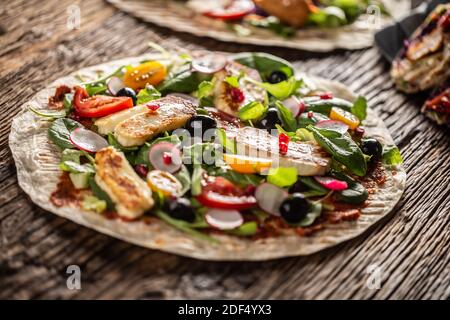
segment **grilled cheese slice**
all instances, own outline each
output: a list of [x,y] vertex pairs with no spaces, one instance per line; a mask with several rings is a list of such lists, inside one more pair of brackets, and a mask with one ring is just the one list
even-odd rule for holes
[[152,208],[154,204],[152,196],[152,192],[147,183],[140,178],[128,162],[123,153],[118,151],[112,147],[107,147],[96,153],[95,160],[95,166],[96,170],[95,181],[101,189],[107,193],[116,206],[118,215],[124,218],[132,220],[138,218],[144,214],[144,212]]
[[121,145],[126,147],[143,145],[148,140],[165,131],[170,131],[182,127],[190,118],[196,114],[195,106],[187,100],[171,96],[152,101],[151,103],[159,106],[159,110],[153,111],[149,111],[135,115],[119,123],[114,130],[114,134],[117,140]]
[[296,167],[299,176],[304,176],[323,175],[329,170],[331,162],[330,158],[317,144],[308,142],[289,142],[288,151],[284,156],[279,153],[279,145],[278,138],[269,134],[264,130],[248,127],[239,129],[236,140],[238,154],[261,158],[269,158],[274,160],[274,165],[278,160],[278,166],[283,167]]
[[97,128],[98,133],[102,135],[106,135],[113,132],[116,126],[123,121],[128,119],[134,116],[139,114],[148,112],[148,107],[142,105],[131,108],[127,109],[121,111],[98,119],[94,123]]

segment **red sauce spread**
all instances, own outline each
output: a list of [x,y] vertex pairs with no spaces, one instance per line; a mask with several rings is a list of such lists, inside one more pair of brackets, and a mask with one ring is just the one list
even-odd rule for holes
[[66,94],[71,92],[71,88],[65,85],[61,85],[56,88],[54,96],[50,97],[49,98],[48,105],[50,109],[52,109],[59,110],[64,108],[63,101],[65,93]]
[[80,206],[84,198],[84,196],[90,194],[90,190],[79,190],[75,189],[73,185],[67,172],[63,172],[58,183],[55,191],[51,194],[50,199],[51,203],[58,207],[66,206],[71,205]]

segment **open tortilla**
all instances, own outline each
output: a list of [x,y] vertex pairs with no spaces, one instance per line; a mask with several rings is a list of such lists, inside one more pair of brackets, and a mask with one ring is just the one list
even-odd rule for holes
[[[19,185],[37,205],[60,216],[103,233],[141,246],[205,260],[264,260],[290,256],[308,255],[355,237],[388,214],[399,200],[405,188],[406,174],[402,167],[386,168],[386,181],[367,201],[368,206],[362,209],[362,214],[358,220],[336,224],[325,224],[325,229],[305,238],[295,235],[253,240],[223,235],[213,235],[220,240],[220,244],[216,245],[193,238],[173,228],[162,221],[157,220],[148,225],[143,222],[124,222],[120,220],[109,220],[98,214],[73,207],[56,207],[49,200],[51,193],[55,190],[61,174],[59,169],[60,153],[58,149],[47,137],[47,129],[50,124],[27,109],[31,106],[37,109],[47,109],[48,97],[52,95],[59,84],[73,85],[80,82],[76,77],[80,75],[86,78],[96,78],[97,71],[111,72],[120,66],[156,57],[147,55],[139,57],[115,61],[81,70],[71,75],[57,80],[36,94],[32,100],[24,104],[19,114],[13,119],[9,142],[16,165]],[[373,110],[368,110],[368,116],[364,123],[364,128],[368,134],[385,143],[394,143],[385,125]],[[355,100],[355,95],[340,83],[309,77],[306,81],[317,88],[332,91],[338,97],[351,100]]]
[[392,16],[380,15],[376,8],[371,8],[368,13],[361,16],[352,24],[336,28],[310,28],[298,30],[294,37],[286,39],[270,31],[257,29],[249,36],[241,36],[230,30],[226,23],[198,15],[187,9],[185,4],[172,0],[106,0],[120,9],[148,22],[177,31],[190,33],[197,36],[208,37],[222,41],[258,45],[286,47],[318,52],[325,52],[337,49],[346,49],[353,50],[371,47],[373,43],[373,34],[384,26],[408,14],[410,7],[410,0],[382,1]]

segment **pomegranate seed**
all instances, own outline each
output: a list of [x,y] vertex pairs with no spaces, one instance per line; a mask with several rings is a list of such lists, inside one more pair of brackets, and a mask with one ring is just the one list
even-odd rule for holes
[[148,104],[146,105],[148,109],[152,112],[153,112],[157,111],[160,107],[159,105],[155,104]]
[[279,140],[279,152],[283,155],[285,155],[286,154],[288,150],[289,138],[286,134],[282,133],[280,133],[278,138]]
[[139,164],[140,165],[135,165],[134,168],[135,172],[140,176],[142,177],[146,177],[148,173],[148,169],[145,165]]
[[320,98],[321,99],[327,100],[329,99],[333,99],[333,94],[330,92],[325,92],[327,93],[323,93],[319,96]]
[[254,185],[248,185],[245,189],[245,194],[248,195],[254,195],[256,188]]
[[313,116],[313,112],[311,111],[309,111],[307,115],[309,117],[307,118],[312,118]]
[[232,100],[235,102],[242,103],[245,99],[244,93],[238,88],[231,88],[230,92]]
[[163,155],[163,160],[164,164],[168,165],[172,164],[172,155],[170,153],[166,152]]

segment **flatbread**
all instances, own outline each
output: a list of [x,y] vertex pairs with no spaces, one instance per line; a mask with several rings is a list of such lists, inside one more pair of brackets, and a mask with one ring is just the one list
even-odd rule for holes
[[[43,120],[27,109],[31,106],[38,109],[47,109],[48,97],[53,95],[56,87],[61,84],[72,85],[78,83],[77,76],[95,79],[97,71],[110,72],[116,70],[119,66],[157,57],[148,56],[119,60],[81,70],[71,75],[57,80],[46,88],[40,91],[28,102],[23,105],[22,109],[12,122],[9,144],[16,164],[19,185],[29,196],[33,202],[44,209],[74,222],[122,240],[145,247],[205,260],[265,260],[290,256],[308,255],[350,239],[359,235],[390,212],[399,200],[405,188],[406,174],[402,167],[386,170],[387,181],[375,194],[369,196],[368,206],[362,210],[362,216],[356,221],[325,225],[325,229],[308,237],[288,236],[255,240],[223,235],[217,236],[221,243],[216,245],[191,237],[158,220],[149,224],[141,222],[128,223],[120,220],[109,220],[98,214],[73,207],[56,207],[49,200],[51,193],[55,190],[61,174],[58,165],[60,161],[60,152],[47,136],[48,121]],[[388,143],[394,143],[385,125],[373,110],[368,110],[368,116],[363,126],[368,134]],[[355,94],[339,83],[316,78],[309,78],[308,83],[314,84],[318,88],[334,92],[336,96],[346,99],[355,99]]]
[[317,52],[326,52],[338,49],[346,49],[353,50],[366,48],[372,46],[374,33],[395,20],[407,15],[410,10],[410,0],[382,1],[391,14],[393,18],[382,15],[372,14],[374,10],[369,11],[370,15],[365,14],[352,24],[336,28],[321,29],[313,28],[298,30],[294,37],[285,39],[270,31],[257,29],[249,36],[239,36],[228,28],[226,24],[220,21],[194,14],[182,3],[171,0],[106,0],[116,7],[145,21],[181,32],[185,32],[202,37],[207,37],[222,41],[256,45],[286,47]]

